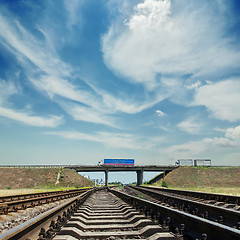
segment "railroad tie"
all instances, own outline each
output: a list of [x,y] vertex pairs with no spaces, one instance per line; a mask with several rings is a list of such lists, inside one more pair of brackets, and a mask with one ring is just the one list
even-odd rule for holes
[[131,207],[111,193],[103,191],[97,191],[78,209],[67,223],[53,239],[56,240],[91,239],[134,239],[138,238],[151,240],[158,239],[178,239],[172,234],[171,234],[167,228],[163,228],[148,218]]

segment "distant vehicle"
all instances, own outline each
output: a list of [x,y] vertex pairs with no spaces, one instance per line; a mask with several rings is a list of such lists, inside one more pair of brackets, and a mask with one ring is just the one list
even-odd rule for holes
[[176,163],[175,161],[175,165],[178,166],[211,166],[211,159],[194,159],[196,160],[188,159],[179,159]]
[[107,165],[132,165],[133,167],[134,163],[134,159],[104,159],[104,163],[102,164]]
[[191,159],[180,159],[174,164],[177,166],[193,166],[193,160]]
[[101,160],[102,161],[98,161],[98,166],[99,166],[103,165],[103,161]]
[[211,166],[211,159],[195,159],[194,162],[194,166]]

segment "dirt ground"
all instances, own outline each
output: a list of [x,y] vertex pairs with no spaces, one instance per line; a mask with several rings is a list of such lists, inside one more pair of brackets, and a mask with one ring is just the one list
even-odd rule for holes
[[[0,183],[0,189],[10,190],[15,189],[25,189],[29,188],[34,189],[39,189],[43,188],[44,189],[60,187],[84,187],[93,186],[94,184],[93,182],[83,177],[73,170],[68,169],[50,168],[14,168],[11,167],[7,168],[0,168],[0,174],[1,178]],[[59,182],[56,186],[57,178]],[[59,180],[58,178],[59,175]]]
[[[0,196],[5,196],[25,194],[36,193],[50,191],[56,191],[54,190],[58,191],[63,190],[58,188],[54,189],[43,189],[39,188],[41,189],[0,189]],[[66,189],[68,188],[64,188],[64,190]]]
[[[175,170],[171,172],[166,176],[164,180],[169,188],[186,189],[196,191],[202,191],[216,193],[223,193],[227,194],[240,195],[240,167],[180,167]],[[155,185],[161,185],[161,182],[159,182]]]

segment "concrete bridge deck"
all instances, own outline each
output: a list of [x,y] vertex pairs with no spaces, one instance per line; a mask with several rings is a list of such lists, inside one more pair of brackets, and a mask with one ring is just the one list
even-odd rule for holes
[[88,172],[95,171],[93,172],[103,171],[107,171],[105,170],[112,171],[141,171],[139,170],[146,171],[161,171],[172,170],[177,168],[177,166],[169,165],[170,166],[162,165],[98,165],[100,166],[96,165],[68,165],[70,166],[66,166],[66,168],[74,169],[78,172]]
[[135,171],[137,174],[137,185],[141,185],[143,182],[143,172],[145,171],[160,172],[168,173],[177,168],[179,166],[169,165],[121,165],[0,165],[0,167],[14,167],[35,168],[64,168],[73,169],[78,172],[105,172],[105,184],[107,187],[108,183],[108,172],[113,171]]
[[96,172],[100,171],[105,172],[105,184],[107,187],[108,183],[108,172],[111,171],[135,171],[137,174],[137,185],[141,185],[143,182],[143,172],[146,171],[163,172],[167,174],[168,173],[177,168],[177,166],[172,166],[152,165],[101,165],[97,166],[85,165],[72,165],[74,166],[69,166],[66,168],[74,169],[78,172]]

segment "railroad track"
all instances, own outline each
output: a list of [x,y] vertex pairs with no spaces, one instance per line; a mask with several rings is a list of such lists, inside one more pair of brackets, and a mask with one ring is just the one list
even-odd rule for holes
[[44,196],[56,195],[54,194],[59,193],[57,194],[75,192],[83,189],[70,189],[72,190],[55,191],[44,192],[34,193],[26,194],[14,195],[4,196],[0,196],[0,203],[2,203],[12,201],[27,199],[39,197]]
[[164,228],[137,211],[110,192],[104,191],[98,191],[90,197],[74,214],[68,222],[54,238],[54,240],[81,239],[156,239],[181,239],[169,232],[169,228]]
[[72,190],[62,191],[46,192],[30,194],[18,195],[0,197],[0,214],[7,214],[10,212],[15,212],[19,210],[24,210],[29,207],[33,207],[64,199],[73,197],[78,195],[86,191],[86,189],[76,189]]
[[[176,203],[174,207],[167,203],[162,204],[155,198],[150,197],[146,194],[149,200],[144,199],[142,192],[135,192],[135,196],[126,193],[123,189],[114,188],[92,189],[86,191],[78,196],[73,197],[56,207],[32,219],[0,236],[0,240],[27,240],[48,240],[52,239],[57,240],[96,239],[102,239],[106,240],[115,239],[147,239],[151,240],[158,239],[210,240],[235,240],[240,239],[240,229],[229,227],[221,223],[213,221],[191,213],[182,211],[182,209],[178,209]],[[132,193],[137,190],[131,189]]]
[[12,240],[16,239],[23,240],[29,239],[33,240],[42,239],[52,239],[56,240],[73,239],[146,239],[152,240],[157,239],[182,239],[169,232],[168,227],[161,226],[157,223],[149,219],[143,214],[140,213],[117,197],[105,189],[96,190],[91,189],[77,197],[73,198],[61,205],[33,219],[1,236],[0,237],[1,240],[11,239]]
[[194,198],[198,199],[202,199],[202,201],[211,201],[211,200],[216,202],[223,203],[226,205],[229,204],[229,205],[225,207],[233,207],[237,205],[240,205],[240,197],[238,196],[231,195],[217,194],[201,192],[191,191],[185,190],[181,190],[169,189],[165,188],[141,186],[141,188],[144,188],[154,190],[165,193],[169,193],[183,196],[186,198],[190,198],[194,199]]
[[[56,232],[59,231],[62,226],[67,222],[70,217],[94,190],[95,189],[85,189],[81,194],[80,192],[74,197],[69,196],[69,198],[61,201],[58,205],[47,211],[19,225],[0,235],[0,240],[9,240],[7,239],[16,240],[24,240],[29,239],[33,240],[42,239],[52,239]],[[7,214],[11,215],[12,213]],[[23,210],[19,210],[22,212]],[[30,209],[33,210],[34,208]]]
[[[215,200],[203,200],[203,198],[196,198],[194,194],[194,196],[187,195],[189,196],[182,195],[177,192],[176,194],[173,189],[171,192],[167,191],[143,187],[131,187],[134,189],[144,193],[156,199],[158,203],[164,204],[178,209],[191,214],[223,224],[240,230],[240,206],[237,204],[230,204],[226,202],[219,202]],[[238,198],[240,198],[235,196],[237,202]],[[209,196],[212,194],[206,194]],[[204,195],[204,193],[201,194]]]
[[[227,202],[218,202],[214,200],[203,200],[204,193],[199,193],[203,198],[196,198],[195,191],[192,197],[189,192],[187,196],[182,194],[178,194],[178,191],[164,191],[164,189],[156,189],[149,187],[132,187],[126,187],[126,191],[132,195],[147,199],[157,204],[167,208],[173,211],[178,211],[184,215],[185,213],[189,216],[196,217],[199,221],[204,222],[208,221],[211,224],[208,226],[223,229],[227,229],[231,232],[236,234],[233,239],[240,239],[240,207],[236,204],[230,204]],[[219,195],[218,198],[224,199],[224,197],[228,200],[229,198]],[[221,238],[224,239],[231,239],[230,235],[226,234],[227,238]],[[216,196],[210,196],[212,194],[206,194],[209,196],[207,198],[213,198]],[[240,197],[235,197],[234,203],[239,201],[235,201]],[[212,239],[219,239],[212,236]],[[187,223],[191,226],[190,222]]]

